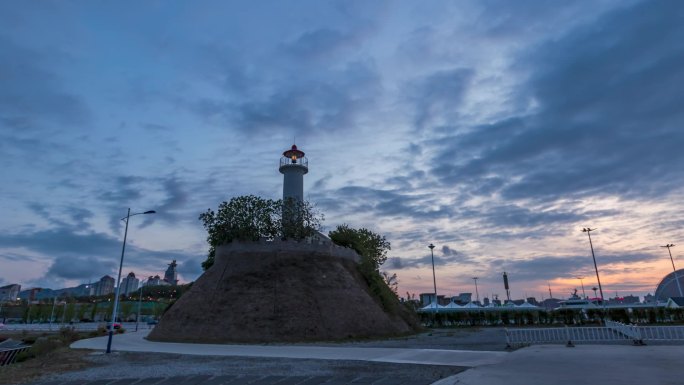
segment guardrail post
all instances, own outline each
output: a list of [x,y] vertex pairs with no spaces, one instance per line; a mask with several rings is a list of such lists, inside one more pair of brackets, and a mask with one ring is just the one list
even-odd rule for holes
[[635,338],[633,341],[633,345],[638,346],[644,346],[646,345],[641,334],[641,329],[636,325],[632,324],[631,327],[634,331]]
[[570,330],[566,324],[565,326],[566,334],[567,344],[566,342],[566,347],[575,347],[575,346],[572,341],[570,335]]

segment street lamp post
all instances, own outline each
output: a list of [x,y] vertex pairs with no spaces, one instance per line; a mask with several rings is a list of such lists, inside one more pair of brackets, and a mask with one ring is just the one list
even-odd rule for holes
[[62,320],[61,324],[64,325],[65,323],[65,319],[67,303],[66,300],[63,303]]
[[479,306],[479,294],[478,290],[477,281],[479,278],[480,277],[473,277],[472,279],[474,280],[476,292],[476,301]]
[[593,244],[591,239],[590,232],[595,230],[597,229],[583,228],[582,231],[587,233],[590,242],[590,246],[594,265],[599,289],[601,296],[601,301],[605,308],[605,301],[604,296],[602,290],[602,286],[600,281],[598,269],[593,248]]
[[53,304],[50,317],[49,330],[52,330],[52,326],[53,322],[55,307],[57,298],[55,295],[53,302]]
[[143,214],[152,214],[157,213],[153,210],[145,211],[145,212],[130,214],[130,208],[128,208],[127,216],[121,219],[125,221],[126,225],[120,261],[120,265],[118,271],[117,286],[115,294],[115,300],[112,312],[111,324],[109,329],[109,333],[107,346],[106,353],[111,353],[111,346],[114,330],[114,324],[116,320],[117,309],[118,305],[121,286],[121,276],[125,250],[127,235],[128,225],[130,217],[133,216]]
[[436,313],[438,311],[437,300],[436,277],[435,274],[434,260],[434,256],[433,249],[436,247],[431,243],[427,246],[430,248],[431,252],[432,269],[433,273],[433,278],[434,298],[434,302],[435,304],[434,309]]
[[671,252],[670,248],[676,246],[673,244],[667,244],[664,246],[660,246],[667,248],[671,260],[674,273],[674,277],[679,291],[680,297],[684,297],[683,293],[682,295],[682,290],[681,285],[678,278],[677,273]]

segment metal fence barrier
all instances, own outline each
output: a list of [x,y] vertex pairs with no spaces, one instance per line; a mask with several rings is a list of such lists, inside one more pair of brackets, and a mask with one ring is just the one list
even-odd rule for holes
[[[31,324],[4,324],[0,331],[18,331],[41,332],[58,331],[62,328],[71,328],[77,331],[93,331],[98,329],[98,327],[106,327],[107,324],[102,322],[89,322],[85,323],[64,324],[54,323],[51,326],[49,323]],[[136,322],[126,322],[121,324],[122,326],[127,332],[135,330]],[[150,326],[143,322],[139,322],[139,328],[149,328]]]
[[607,321],[605,327],[572,327],[550,328],[534,328],[506,329],[507,347],[521,346],[535,344],[542,344],[565,343],[567,347],[574,346],[574,342],[598,343],[607,342],[631,341],[636,345],[644,345],[646,341],[684,341],[684,326],[646,326],[628,325],[612,321]]
[[4,366],[13,363],[16,359],[18,354],[21,352],[29,349],[29,346],[25,345],[23,342],[10,339],[0,342],[0,366]]
[[0,366],[3,366],[11,364],[15,361],[18,354],[24,351],[29,349],[29,347],[25,346],[21,347],[9,349],[0,349]]

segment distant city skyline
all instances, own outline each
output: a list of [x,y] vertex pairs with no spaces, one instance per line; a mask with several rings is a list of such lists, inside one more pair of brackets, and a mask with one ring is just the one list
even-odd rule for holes
[[680,103],[684,96],[682,1],[603,0],[566,2],[442,1],[423,3],[393,1],[201,2],[77,2],[1,2],[0,13],[0,162],[4,176],[0,204],[0,286],[18,282],[23,287],[65,287],[117,273],[127,211],[156,210],[156,215],[131,217],[123,271],[149,276],[164,273],[159,268],[176,259],[178,279],[185,283],[197,279],[208,248],[198,214],[234,196],[252,194],[277,200],[283,194],[277,159],[295,142],[310,160],[303,195],[325,214],[324,233],[342,223],[384,234],[393,247],[383,269],[398,276],[400,295],[433,291],[429,244],[433,242],[438,295],[472,291],[475,276],[480,296],[505,295],[501,275],[508,272],[513,298],[546,296],[549,284],[558,298],[580,287],[579,275],[588,291],[596,282],[585,226],[597,229],[591,234],[605,296],[653,293],[658,282],[673,270],[664,245],[671,244],[675,266],[684,268],[684,186],[684,116]]

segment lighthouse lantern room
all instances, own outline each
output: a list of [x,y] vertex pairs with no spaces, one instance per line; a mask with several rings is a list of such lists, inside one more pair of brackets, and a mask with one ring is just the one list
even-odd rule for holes
[[308,160],[305,156],[305,153],[297,148],[297,146],[293,144],[291,149],[285,151],[280,161],[279,171],[284,175],[283,190],[283,200],[285,201],[289,198],[294,198],[300,201],[303,201],[303,176],[308,173]]

